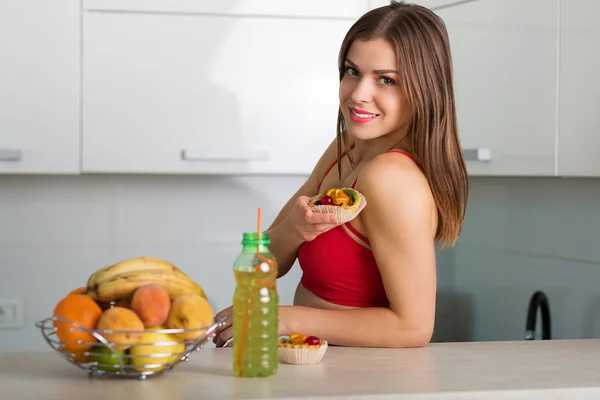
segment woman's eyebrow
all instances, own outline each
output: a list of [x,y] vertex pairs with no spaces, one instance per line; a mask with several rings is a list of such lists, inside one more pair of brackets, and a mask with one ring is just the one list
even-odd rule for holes
[[[399,72],[397,70],[393,69],[380,69],[376,70],[371,71],[375,74],[383,74],[390,73],[399,74]],[[357,69],[360,70],[356,64],[350,60],[351,59],[346,58],[346,62],[352,66],[352,67]]]

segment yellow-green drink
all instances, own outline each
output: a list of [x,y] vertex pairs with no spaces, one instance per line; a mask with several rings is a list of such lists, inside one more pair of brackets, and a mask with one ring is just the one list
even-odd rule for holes
[[242,250],[234,264],[234,273],[236,281],[236,286],[233,302],[233,329],[234,333],[233,342],[233,365],[236,376],[243,377],[266,377],[275,374],[278,369],[278,319],[279,297],[276,289],[277,269],[277,264],[274,257],[268,249],[270,242],[265,232],[259,234],[255,233],[243,233]]

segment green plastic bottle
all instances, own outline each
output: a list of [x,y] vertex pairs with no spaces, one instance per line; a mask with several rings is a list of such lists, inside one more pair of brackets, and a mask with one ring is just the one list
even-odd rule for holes
[[277,262],[268,247],[270,241],[266,232],[257,233],[243,233],[242,250],[234,264],[234,270],[236,285],[233,302],[233,312],[234,316],[233,325],[233,366],[236,377],[267,377],[275,374],[278,370],[278,328],[279,298],[276,287],[277,273]]

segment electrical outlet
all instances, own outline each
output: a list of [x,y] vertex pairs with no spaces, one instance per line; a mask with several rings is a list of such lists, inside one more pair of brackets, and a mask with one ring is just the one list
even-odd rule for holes
[[23,328],[23,301],[19,299],[11,298],[0,298],[0,329],[8,329]]

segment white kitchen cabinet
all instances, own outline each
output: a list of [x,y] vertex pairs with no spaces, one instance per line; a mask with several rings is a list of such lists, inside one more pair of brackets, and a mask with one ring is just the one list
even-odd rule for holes
[[558,163],[559,176],[600,176],[600,117],[600,80],[598,76],[600,69],[600,26],[597,19],[600,14],[600,2],[596,0],[561,0],[561,13],[559,110]]
[[467,161],[468,171],[472,175],[537,176],[554,176],[556,172],[557,95],[558,35],[558,2],[545,0],[480,0],[459,4],[436,11],[446,23],[450,38],[454,69],[455,91],[460,137]]
[[68,0],[42,1],[30,0],[0,1],[0,174],[79,174],[79,92],[80,75],[79,44],[80,3],[76,1]]
[[305,0],[296,2],[276,0],[213,0],[209,1],[189,0],[83,0],[83,6],[85,10],[106,12],[107,11],[181,13],[207,15],[231,15],[239,16],[302,17],[335,18],[356,18],[364,13],[368,7],[369,0]]
[[[459,3],[464,3],[472,1],[479,1],[477,0],[408,0],[407,3],[412,3],[424,6],[434,10],[445,7],[455,5]],[[372,9],[390,4],[390,0],[369,0],[369,9]]]
[[246,17],[187,13],[85,11],[83,18],[83,172],[90,173],[167,173],[225,174],[229,173],[308,174],[335,134],[338,100],[338,83],[337,56],[343,38],[354,19]]
[[[552,176],[556,175],[557,94],[558,48],[558,1],[541,0],[416,0],[410,1],[430,8],[444,19],[449,34],[453,60],[456,103],[460,137],[470,175],[493,176]],[[383,0],[371,0],[369,7],[373,8],[390,3]]]

